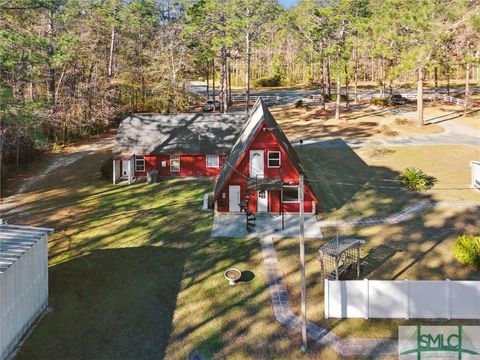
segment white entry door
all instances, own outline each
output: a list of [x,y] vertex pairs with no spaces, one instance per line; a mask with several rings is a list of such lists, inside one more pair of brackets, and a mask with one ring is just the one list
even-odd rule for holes
[[250,150],[250,177],[253,178],[263,178],[264,176],[264,150]]
[[122,177],[128,177],[129,173],[129,160],[122,160]]
[[257,212],[268,212],[268,192],[264,190],[259,190],[257,193]]
[[238,185],[230,185],[229,188],[229,212],[239,212],[240,210],[240,205],[239,207],[240,201],[240,186]]

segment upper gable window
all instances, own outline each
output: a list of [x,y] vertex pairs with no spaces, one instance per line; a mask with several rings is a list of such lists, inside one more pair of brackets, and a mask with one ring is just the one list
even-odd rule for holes
[[281,164],[281,155],[280,151],[269,151],[268,154],[268,167],[271,168],[279,168]]

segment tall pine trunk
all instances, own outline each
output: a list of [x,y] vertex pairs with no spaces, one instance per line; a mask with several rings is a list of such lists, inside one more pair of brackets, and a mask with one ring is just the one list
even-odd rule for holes
[[448,72],[447,75],[447,95],[450,96],[450,72]]
[[227,67],[228,77],[228,103],[230,107],[232,104],[232,99],[231,82],[231,66],[229,63]]
[[418,74],[417,93],[417,120],[418,124],[416,124],[420,127],[424,125],[423,112],[423,91],[424,75],[424,71],[423,66],[420,66],[418,70]]
[[340,108],[341,88],[341,73],[340,64],[338,67],[337,79],[336,96],[335,119],[336,120],[338,121],[340,118]]
[[330,100],[331,96],[331,63],[330,56],[328,56],[327,59],[326,69],[327,81],[327,92],[329,100]]
[[325,98],[326,94],[325,83],[325,75],[324,66],[324,62],[322,59],[320,70],[321,68],[321,88],[322,94],[321,92],[322,100],[322,105],[324,111],[326,108],[326,103]]
[[228,86],[227,81],[227,50],[224,44],[223,46],[222,44],[221,51],[222,62],[221,67],[221,104],[223,114],[228,112],[227,90]]
[[467,61],[466,66],[465,86],[465,94],[464,98],[465,102],[464,109],[464,115],[466,115],[468,107],[469,100],[470,84],[470,62]]
[[113,65],[114,47],[116,35],[116,30],[114,25],[112,25],[111,32],[111,38],[109,55],[108,72],[108,77],[110,77],[110,79],[113,75]]
[[346,108],[350,107],[349,106],[349,82],[348,71],[348,67],[346,63],[345,65],[345,86],[346,104]]
[[439,67],[435,66],[434,71],[434,97],[436,101],[438,98],[439,93],[438,80],[438,68]]
[[49,92],[52,110],[52,116],[55,111],[56,100],[55,95],[55,70],[52,66],[54,53],[53,42],[54,27],[53,20],[53,9],[49,11],[48,20],[48,26],[47,35],[49,39],[49,43],[47,48],[48,60],[47,65],[48,63],[48,90]]
[[384,99],[385,95],[385,72],[384,63],[384,59],[385,58],[381,57],[380,64],[381,82],[381,99]]
[[355,104],[358,100],[358,94],[357,90],[358,82],[358,49],[356,46],[354,54],[354,98]]
[[212,62],[212,79],[213,85],[212,83],[213,91],[213,100],[215,103],[216,99],[216,94],[215,79],[216,75],[215,68],[215,62],[213,57]]
[[247,114],[249,108],[250,90],[250,77],[251,55],[251,46],[250,31],[249,33],[248,29],[245,37],[246,45],[245,66],[246,64],[245,75],[245,100],[246,102],[245,107],[245,111]]
[[210,99],[209,90],[209,80],[210,68],[210,64],[209,60],[207,60],[206,73],[206,85],[207,101]]

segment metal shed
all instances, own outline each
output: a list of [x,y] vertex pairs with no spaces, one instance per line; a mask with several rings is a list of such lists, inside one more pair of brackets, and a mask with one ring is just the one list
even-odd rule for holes
[[52,229],[0,224],[0,360],[5,359],[12,351],[38,316],[46,308],[48,301],[48,234],[53,233]]

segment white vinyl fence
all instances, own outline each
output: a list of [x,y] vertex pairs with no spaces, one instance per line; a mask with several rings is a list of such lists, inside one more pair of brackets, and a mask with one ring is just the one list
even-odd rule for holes
[[414,281],[402,280],[394,281],[372,280],[363,280],[333,281],[325,280],[325,318],[425,318],[433,319],[437,318],[452,319],[480,319],[480,281]]
[[19,341],[38,316],[46,307],[48,300],[48,260],[47,235],[52,229],[43,229],[0,224],[0,360],[5,359],[15,347]]

